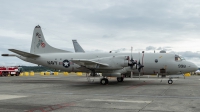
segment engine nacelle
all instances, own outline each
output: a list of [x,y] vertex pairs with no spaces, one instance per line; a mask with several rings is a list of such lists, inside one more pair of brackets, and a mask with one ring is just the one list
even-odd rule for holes
[[115,56],[117,57],[113,58],[113,62],[118,66],[124,67],[128,67],[129,57],[127,56]]
[[107,63],[109,64],[109,67],[107,68],[115,68],[119,69],[124,67],[128,67],[128,56],[111,56],[113,57],[108,57],[100,58],[99,57],[98,62]]

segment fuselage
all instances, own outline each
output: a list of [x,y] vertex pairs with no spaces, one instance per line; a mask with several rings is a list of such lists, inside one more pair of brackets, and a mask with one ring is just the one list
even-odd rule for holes
[[[119,73],[123,74],[132,72],[136,74],[138,73],[138,71],[135,67],[131,68],[128,66],[123,66],[121,67],[117,66],[118,62],[123,60],[116,60],[114,59],[118,56],[127,56],[131,57],[131,53],[46,53],[44,54],[37,54],[41,56],[37,58],[29,58],[21,56],[17,56],[22,60],[26,61],[40,65],[45,66],[59,70],[61,70],[71,72],[89,72],[90,70],[79,65],[73,62],[74,59],[85,59],[89,60],[94,59],[99,60],[97,61],[102,62],[101,58],[102,59],[109,57],[109,60],[103,62],[106,63],[113,69],[99,68],[95,68],[96,72],[105,73],[119,72]],[[175,58],[175,54],[167,53],[143,53],[145,54],[139,53],[133,53],[132,56],[134,60],[140,61],[140,63],[145,66],[141,69],[141,74],[147,75],[152,74],[161,74],[170,75],[189,72],[195,71],[198,67],[194,64],[185,60],[176,60]],[[62,64],[66,61],[66,60],[70,62],[68,66],[67,67]],[[124,65],[128,64],[128,62],[124,60]]]

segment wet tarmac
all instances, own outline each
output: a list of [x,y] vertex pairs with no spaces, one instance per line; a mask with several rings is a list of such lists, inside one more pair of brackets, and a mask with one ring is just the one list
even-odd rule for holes
[[100,77],[93,78],[88,82],[86,76],[77,76],[73,75],[65,76],[61,75],[55,76],[52,75],[48,76],[41,76],[36,74],[35,76],[4,77],[0,77],[0,112],[67,112],[200,112],[200,76],[194,76],[183,78],[174,79],[174,84],[167,84],[167,78],[163,78],[162,83],[160,78],[152,77],[148,78],[146,77],[139,78],[125,78],[123,82],[117,82],[115,78],[109,78],[109,85],[100,85],[99,81]]

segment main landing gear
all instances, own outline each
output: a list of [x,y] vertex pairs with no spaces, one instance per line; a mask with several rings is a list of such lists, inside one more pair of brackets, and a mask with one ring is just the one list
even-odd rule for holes
[[117,81],[119,82],[123,82],[124,78],[125,77],[117,77]]
[[[104,77],[104,79],[103,77],[100,81],[100,84],[105,85],[109,83],[108,79]],[[124,81],[124,77],[117,77],[117,81],[119,82],[123,82]]]
[[173,82],[172,78],[170,77],[168,81],[168,84],[172,84]]
[[109,82],[107,78],[103,78],[100,80],[100,84],[105,85],[109,83],[107,82]]

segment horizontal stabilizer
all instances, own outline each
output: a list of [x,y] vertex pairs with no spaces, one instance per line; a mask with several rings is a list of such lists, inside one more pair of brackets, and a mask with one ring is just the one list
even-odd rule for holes
[[92,60],[78,59],[73,60],[75,59],[71,60],[73,62],[79,65],[85,66],[98,65],[106,67],[110,66],[109,65],[109,64],[97,62]]
[[0,56],[6,56],[4,57],[9,56],[17,56],[14,54],[3,54]]
[[41,56],[29,53],[22,51],[14,49],[9,49],[9,51],[11,51],[19,55],[30,58],[36,58]]

